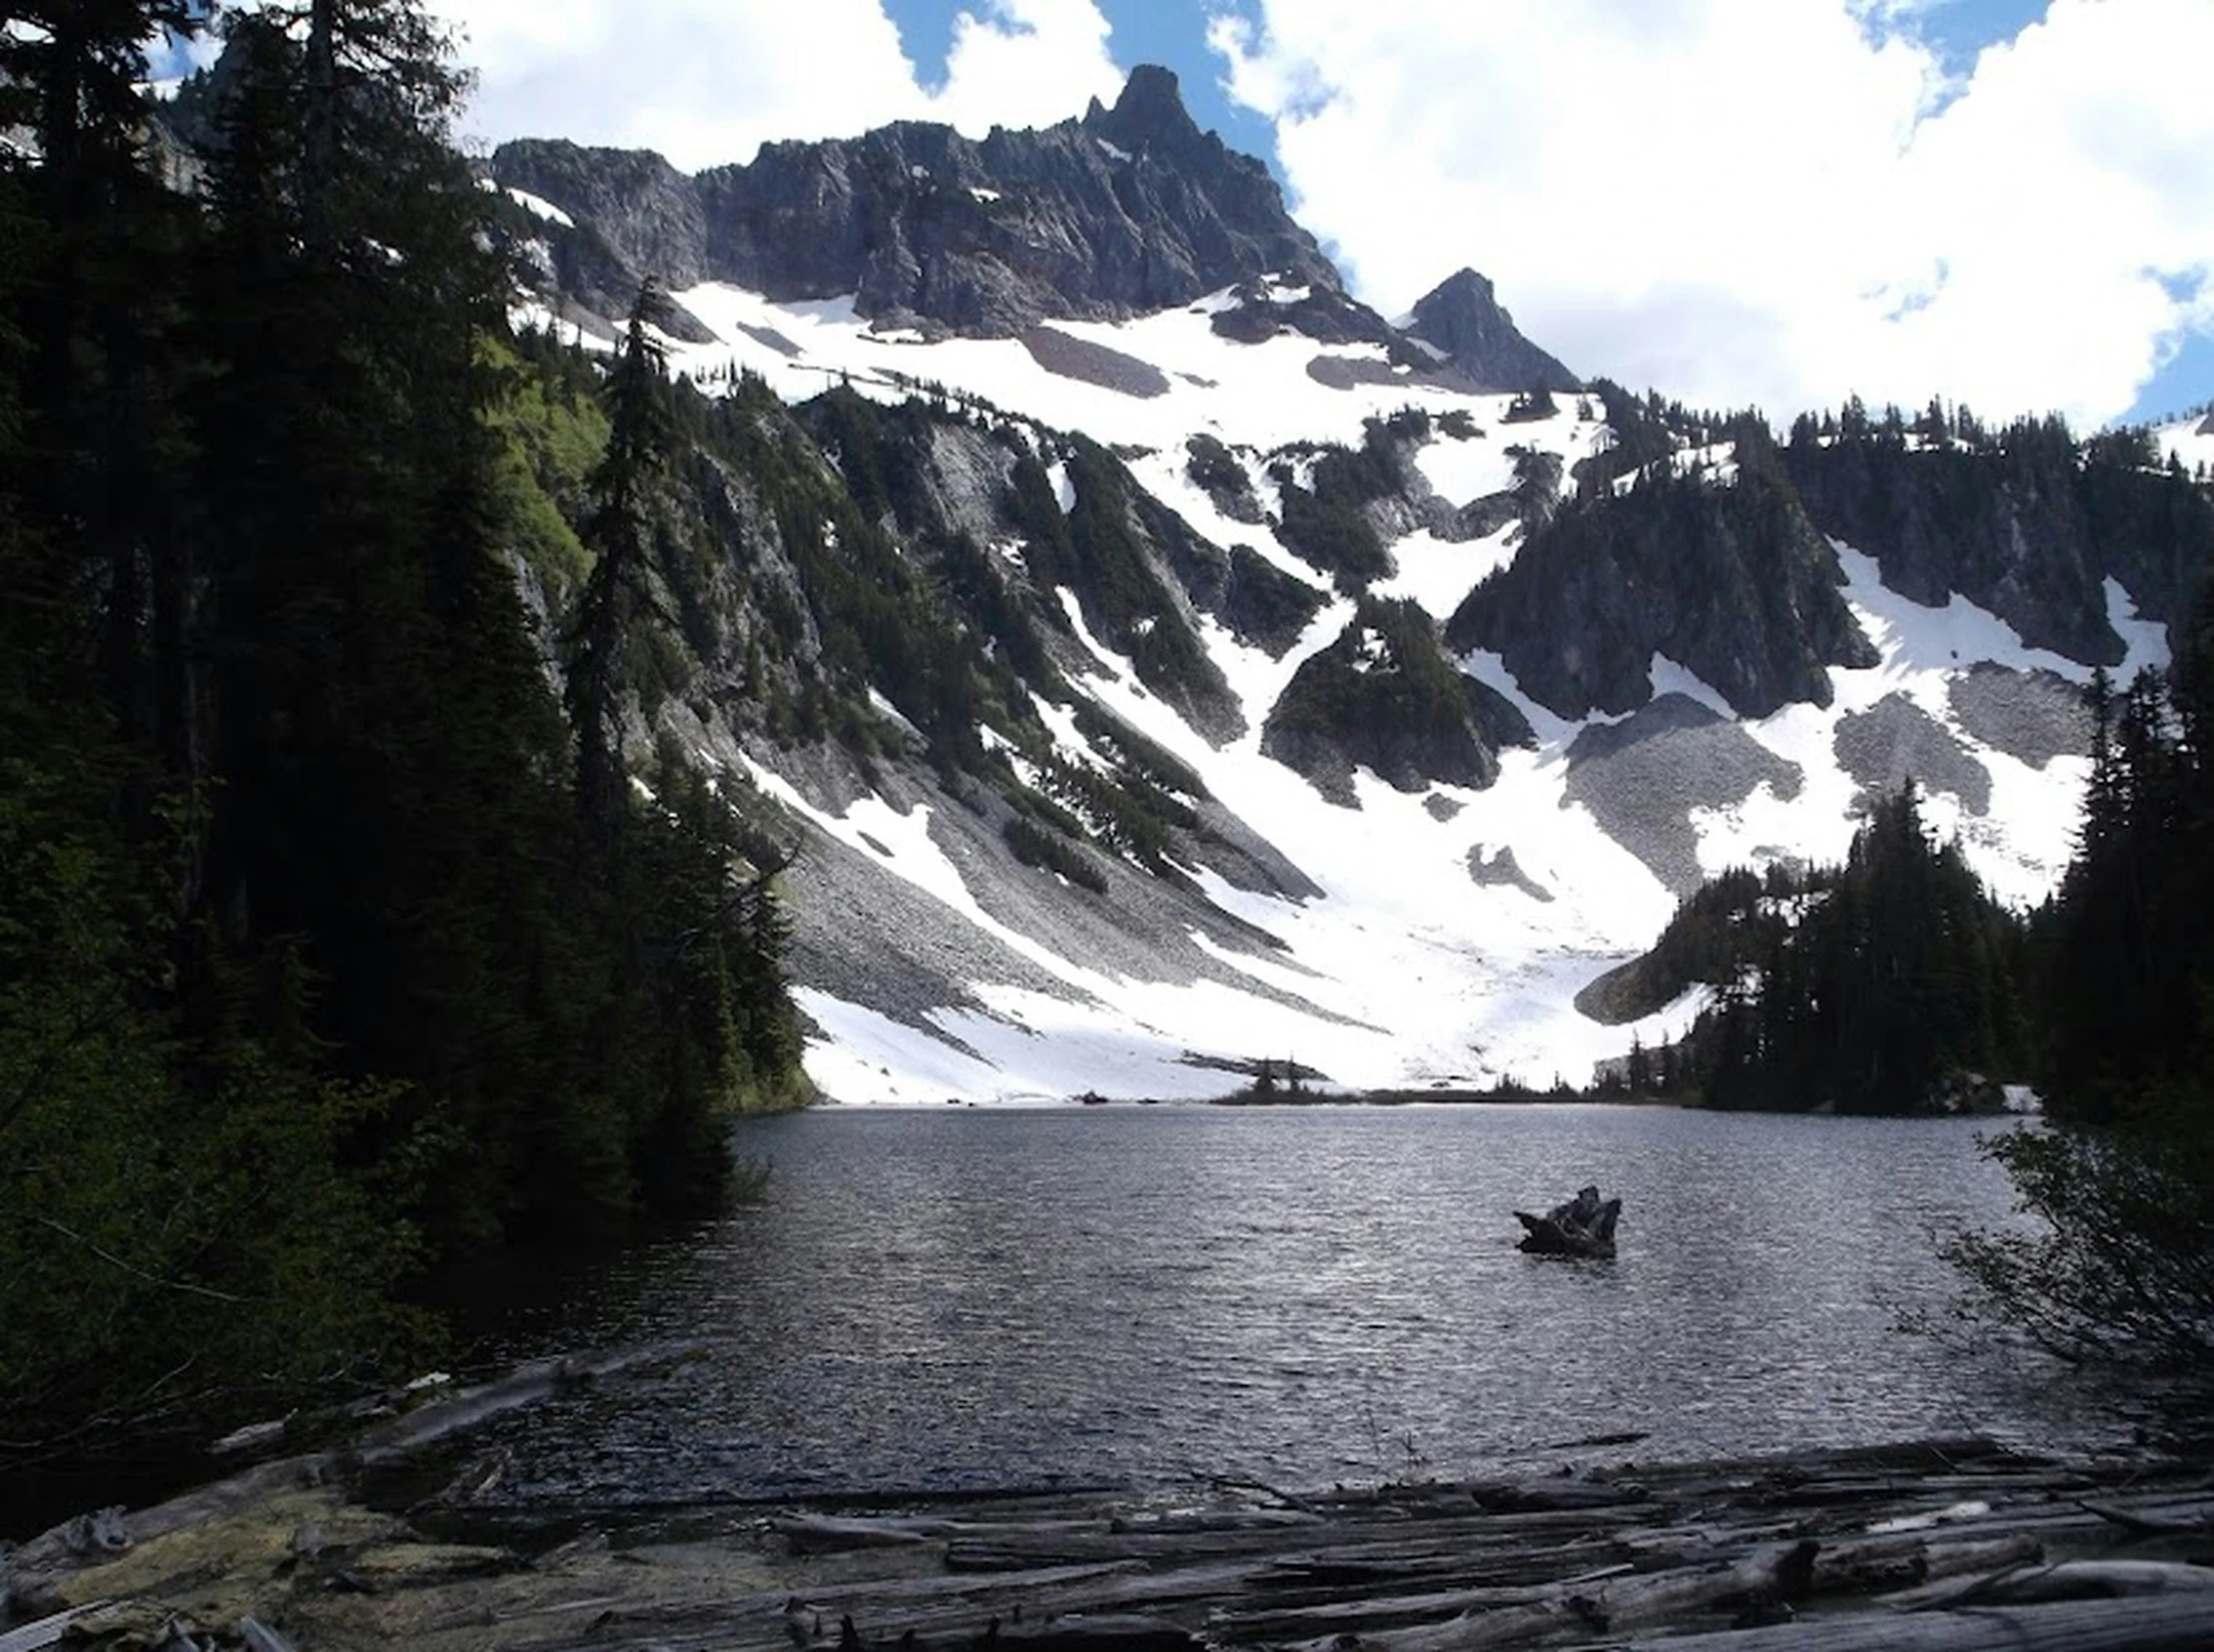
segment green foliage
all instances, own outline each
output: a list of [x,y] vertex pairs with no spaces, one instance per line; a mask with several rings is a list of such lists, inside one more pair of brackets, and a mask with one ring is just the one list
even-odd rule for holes
[[1741,871],[1686,903],[1667,938],[1668,977],[1707,979],[1719,993],[1686,1040],[1712,1106],[1795,1110],[1825,1104],[1847,1112],[1912,1112],[1935,1108],[1967,1072],[1987,1078],[2026,1070],[2028,1036],[2018,997],[2020,925],[1988,897],[1953,845],[1929,841],[1912,787],[1878,804],[1855,837],[1842,868],[1799,876],[1777,874],[1764,883]]
[[2020,1206],[2040,1221],[2035,1230],[1955,1235],[1948,1247],[1986,1313],[2017,1326],[2063,1356],[2149,1365],[2203,1381],[2214,1346],[2214,876],[2205,849],[2214,821],[2214,593],[2181,629],[2171,674],[2145,673],[2118,699],[2101,673],[2092,682],[2093,759],[2076,854],[2056,901],[2036,918],[2039,967],[2035,1000],[2046,1043],[2043,1081],[2052,1128],[2003,1136],[1987,1148],[2011,1176]]
[[2039,917],[2038,930],[2049,1045],[2046,1077],[2055,1111],[2074,1120],[2101,1124],[2127,1115],[2144,1093],[2191,1093],[2214,1043],[2214,874],[2204,847],[2214,822],[2214,770],[2206,737],[2214,725],[2208,607],[2187,631],[2173,674],[2147,671],[2117,696],[2099,673],[2088,692],[2093,716],[2092,763],[2076,854],[2053,908]]
[[60,731],[15,699],[0,771],[0,1394],[11,1416],[9,1456],[41,1456],[87,1444],[120,1427],[143,1429],[358,1368],[364,1360],[413,1340],[417,1324],[388,1296],[393,1281],[417,1258],[411,1227],[391,1220],[394,1177],[349,1167],[345,1144],[392,1103],[392,1088],[328,1079],[296,1030],[311,990],[289,949],[275,949],[249,972],[233,965],[226,995],[251,995],[260,1025],[192,1035],[169,962],[185,943],[163,897],[167,864],[147,865],[103,808],[133,760],[95,725]]
[[1363,594],[1353,620],[1337,639],[1304,663],[1269,713],[1263,746],[1319,780],[1340,762],[1365,765],[1395,784],[1410,786],[1436,779],[1464,785],[1488,785],[1497,773],[1496,755],[1481,737],[1467,682],[1442,654],[1429,616],[1411,599],[1384,600]]
[[1392,433],[1384,424],[1371,421],[1359,450],[1327,445],[1315,453],[1308,487],[1297,484],[1287,463],[1272,467],[1282,501],[1278,538],[1305,562],[1332,576],[1339,589],[1349,595],[1390,574],[1392,563],[1378,532],[1366,516],[1364,507],[1397,491],[1403,483],[1392,449]]
[[[610,770],[617,718],[601,703],[598,809],[579,810],[573,749],[511,575],[517,550],[555,594],[599,568],[676,563],[651,496],[618,474],[641,426],[602,411],[598,374],[536,340],[501,341],[507,285],[482,236],[484,195],[445,137],[458,86],[420,9],[407,0],[327,0],[295,35],[261,13],[234,14],[220,91],[202,88],[204,128],[218,137],[200,202],[169,195],[140,156],[145,6],[75,15],[49,39],[6,42],[12,84],[44,104],[63,144],[41,168],[0,171],[0,1409],[18,1422],[0,1456],[167,1422],[198,1427],[413,1348],[425,1325],[401,1304],[418,1270],[469,1246],[616,1227],[641,1214],[702,1208],[728,1173],[719,1125],[733,1109],[796,1099],[799,1037],[780,971],[785,935],[771,882],[782,855],[745,833],[723,801],[670,773],[647,810]],[[664,652],[656,566],[624,586],[650,595],[598,638],[626,664]],[[69,90],[86,49],[127,98]],[[95,43],[75,23],[131,23]],[[582,539],[561,518],[598,509]]]
[[1684,898],[1651,949],[1631,964],[1603,978],[1603,988],[1577,1005],[1610,1025],[1636,1020],[1659,1011],[1696,985],[1720,987],[1735,983],[1750,964],[1773,950],[1781,932],[1789,929],[1789,908],[1819,898],[1817,882],[1777,866],[1766,881],[1751,868],[1730,868]]
[[1825,665],[1866,666],[1876,659],[1839,594],[1835,556],[1809,523],[1790,485],[1759,443],[1740,441],[1739,479],[1728,487],[1665,462],[1644,471],[1626,491],[1588,486],[1530,532],[1519,557],[1473,590],[1446,624],[1446,639],[1455,648],[1499,650],[1528,693],[1564,716],[1629,712],[1650,696],[1649,666],[1655,651],[1686,665],[1748,714],[1766,714],[1793,700],[1829,701]]
[[2079,442],[2059,416],[2022,417],[1997,430],[1986,429],[1968,411],[1935,404],[1910,425],[1894,407],[1876,417],[1854,402],[1835,419],[1801,416],[1780,458],[1816,524],[1882,561],[1887,584],[1923,602],[1940,602],[1955,591],[1999,612],[2030,642],[2090,664],[2119,662],[2122,643],[2106,621],[2102,580],[2118,579],[2146,616],[2174,624],[2186,619],[2214,552],[2214,500],[2179,470],[2163,467],[2142,429],[2108,431]]
[[1557,415],[1558,408],[1548,388],[1540,387],[1534,390],[1515,396],[1502,419],[1508,423],[1545,420]]
[[1075,592],[1086,626],[1104,643],[1129,657],[1140,682],[1184,709],[1228,699],[1227,685],[1149,559],[1126,469],[1108,450],[1080,435],[1072,439],[1066,462],[1076,501],[1068,512],[1062,513],[1042,464],[1029,455],[1018,456],[1012,473],[1008,512],[1028,538],[1027,558],[1033,581],[1044,590],[1063,585]]
[[2022,1330],[2048,1350],[2070,1360],[2141,1366],[2192,1383],[2186,1399],[2201,1399],[2214,1347],[2214,1111],[2203,1083],[2144,1097],[2119,1126],[2014,1131],[1985,1144],[2013,1181],[2019,1207],[2037,1227],[1951,1235],[1942,1248],[1973,1287],[1975,1307],[1986,1317]]
[[1203,432],[1190,437],[1187,446],[1187,474],[1194,483],[1211,494],[1235,495],[1248,491],[1250,485],[1242,464],[1224,443],[1212,435]]
[[543,338],[525,335],[512,346],[490,341],[485,347],[503,392],[486,412],[487,424],[500,438],[495,500],[499,514],[509,525],[516,550],[556,604],[566,604],[583,585],[593,561],[572,524],[584,514],[586,482],[608,441],[610,422],[600,404],[597,384],[576,357]]

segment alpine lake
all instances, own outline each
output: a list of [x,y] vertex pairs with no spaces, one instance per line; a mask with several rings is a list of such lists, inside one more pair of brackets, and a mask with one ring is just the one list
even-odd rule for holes
[[[497,1282],[496,1352],[679,1343],[689,1350],[651,1384],[584,1385],[491,1426],[506,1467],[489,1501],[519,1509],[646,1509],[709,1502],[1087,1488],[1165,1492],[1208,1483],[1305,1487],[1550,1470],[1626,1458],[1685,1461],[1972,1434],[2031,1449],[2075,1449],[2128,1432],[2108,1396],[2015,1340],[1958,1318],[1959,1281],[1937,1250],[1945,1231],[2018,1222],[2007,1181],[1976,1140],[2013,1122],[1745,1115],[1573,1104],[1237,1107],[1120,1105],[1026,1109],[823,1110],[742,1124],[733,1150],[769,1167],[764,1194],[706,1227],[582,1265]],[[1617,1259],[1591,1262],[1520,1253],[1515,1209],[1543,1210],[1588,1182],[1624,1199]]]

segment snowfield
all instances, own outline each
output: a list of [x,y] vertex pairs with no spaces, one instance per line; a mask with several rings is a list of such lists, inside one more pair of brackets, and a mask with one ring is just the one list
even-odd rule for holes
[[[1578,737],[1626,719],[1563,720],[1530,701],[1496,655],[1470,656],[1462,668],[1521,707],[1538,735],[1535,749],[1506,751],[1498,783],[1482,791],[1439,785],[1411,795],[1361,772],[1348,809],[1259,751],[1261,722],[1302,662],[1338,638],[1353,610],[1266,528],[1228,519],[1186,473],[1186,441],[1204,431],[1233,449],[1265,509],[1274,502],[1268,455],[1295,442],[1359,443],[1365,421],[1409,408],[1466,413],[1476,435],[1433,434],[1414,459],[1431,488],[1456,506],[1513,486],[1515,446],[1558,454],[1564,474],[1611,435],[1572,395],[1549,419],[1505,422],[1510,397],[1461,393],[1386,364],[1380,346],[1324,346],[1292,333],[1239,345],[1209,327],[1232,295],[1122,324],[1056,323],[1053,331],[1142,365],[1166,388],[1144,395],[1052,366],[1025,342],[875,333],[846,300],[787,305],[713,284],[675,295],[716,338],[705,346],[667,340],[671,369],[712,387],[749,370],[794,402],[841,383],[890,403],[932,389],[1116,445],[1142,484],[1215,544],[1245,544],[1331,598],[1300,639],[1276,660],[1203,620],[1201,634],[1244,707],[1247,733],[1218,748],[1139,684],[1129,661],[1076,626],[1094,666],[1078,687],[1197,771],[1214,797],[1309,879],[1316,892],[1295,900],[1237,888],[1207,868],[1187,868],[1197,892],[1231,923],[1178,937],[1176,968],[1087,959],[1076,944],[1015,927],[983,879],[1005,876],[930,806],[871,795],[833,806],[749,755],[748,778],[816,828],[826,855],[858,857],[853,875],[899,879],[948,936],[944,956],[993,958],[938,1001],[893,1015],[811,982],[797,996],[815,1027],[806,1066],[827,1097],[857,1103],[1012,1102],[1085,1094],[1178,1098],[1225,1094],[1244,1080],[1225,1063],[1293,1059],[1344,1088],[1589,1080],[1595,1062],[1681,1034],[1701,1006],[1698,993],[1637,1024],[1603,1028],[1571,1007],[1579,987],[1652,942],[1676,905],[1648,847],[1602,828],[1640,800],[1603,792],[1604,766],[1579,769]],[[1652,688],[1750,735],[1762,777],[1746,794],[1677,817],[1707,875],[1734,864],[1842,857],[1869,780],[1911,771],[1927,790],[1927,815],[2003,900],[2029,905],[2052,891],[2067,861],[2086,759],[2007,731],[2066,714],[2066,687],[2088,676],[1962,599],[1927,609],[1883,588],[1873,560],[1838,544],[1851,610],[1882,658],[1868,671],[1833,671],[1834,702],[1747,720],[1679,664],[1655,657]],[[1480,579],[1514,560],[1521,529],[1455,545],[1418,531],[1392,546],[1398,569],[1376,592],[1411,599],[1442,622]],[[2109,587],[2110,617],[2129,646],[2128,672],[2165,659],[2164,637]],[[2178,424],[2161,437],[2188,464],[2214,458],[2214,438]],[[1046,706],[1066,756],[1094,760],[1072,717]],[[1720,447],[1677,457],[1729,479],[1733,456]],[[1064,510],[1076,502],[1067,469],[1049,472]]]

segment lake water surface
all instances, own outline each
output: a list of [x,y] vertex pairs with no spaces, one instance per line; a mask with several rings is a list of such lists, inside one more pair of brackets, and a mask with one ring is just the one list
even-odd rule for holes
[[[507,1498],[618,1504],[905,1490],[1108,1484],[1153,1490],[1217,1476],[1286,1486],[1488,1471],[1634,1453],[1572,1445],[1593,1436],[1642,1432],[1634,1456],[1684,1458],[1982,1431],[2030,1445],[2076,1445],[2114,1433],[2087,1393],[2026,1350],[1986,1338],[1914,1334],[1901,1319],[1946,1315],[1956,1284],[1933,1250],[1932,1229],[2010,1220],[2006,1179],[1976,1154],[1971,1123],[1720,1115],[1669,1110],[1542,1105],[1230,1109],[1196,1107],[815,1112],[745,1125],[737,1147],[774,1165],[767,1199],[682,1240],[636,1250],[517,1318],[519,1338],[573,1346],[687,1337],[703,1350],[665,1381],[585,1392],[503,1424]],[[1543,1209],[1589,1181],[1625,1198],[1617,1261],[1593,1263],[1522,1255],[1513,1209]]]

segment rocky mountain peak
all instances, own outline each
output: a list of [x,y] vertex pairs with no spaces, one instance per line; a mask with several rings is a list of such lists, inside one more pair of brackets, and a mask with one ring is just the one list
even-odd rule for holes
[[[786,302],[852,295],[859,313],[886,325],[1004,337],[1048,319],[1117,320],[1175,306],[1261,276],[1340,293],[1341,279],[1311,235],[1290,218],[1268,169],[1196,126],[1169,69],[1141,65],[1110,109],[1095,101],[1084,117],[1039,130],[997,129],[975,141],[945,126],[901,122],[851,139],[765,143],[751,164],[713,167],[687,179],[657,157],[528,140],[504,144],[491,159],[494,180],[546,200],[575,218],[585,236],[637,278],[654,277],[672,292],[718,280]],[[565,273],[587,261],[556,246],[550,260]]]
[[1498,302],[1493,282],[1473,269],[1464,267],[1416,303],[1407,332],[1440,352],[1472,380],[1489,388],[1522,392],[1536,390],[1572,391],[1581,388],[1575,377],[1557,360],[1527,340],[1518,331],[1509,312]]
[[1143,152],[1149,149],[1172,152],[1202,140],[1204,136],[1182,100],[1179,78],[1173,71],[1158,65],[1140,64],[1131,73],[1114,107],[1107,111],[1094,99],[1081,124],[1086,130],[1132,152]]
[[[656,154],[529,139],[502,145],[489,165],[494,181],[561,209],[574,227],[530,223],[531,261],[552,275],[561,314],[613,323],[645,277],[672,293],[718,281],[785,303],[851,297],[858,313],[882,327],[917,329],[926,335],[1020,336],[1054,320],[1121,321],[1232,290],[1236,301],[1214,315],[1215,331],[1244,344],[1294,331],[1320,344],[1371,343],[1387,347],[1391,373],[1417,372],[1467,390],[1575,390],[1574,375],[1520,334],[1485,276],[1465,269],[1421,301],[1408,337],[1354,299],[1316,240],[1291,217],[1267,166],[1197,126],[1171,69],[1139,65],[1110,108],[1095,99],[1083,117],[1036,130],[995,129],[979,141],[943,125],[903,121],[846,140],[765,142],[752,161],[684,175]],[[707,335],[680,311],[670,325],[695,341]],[[1324,364],[1322,371],[1358,377],[1369,365]]]

